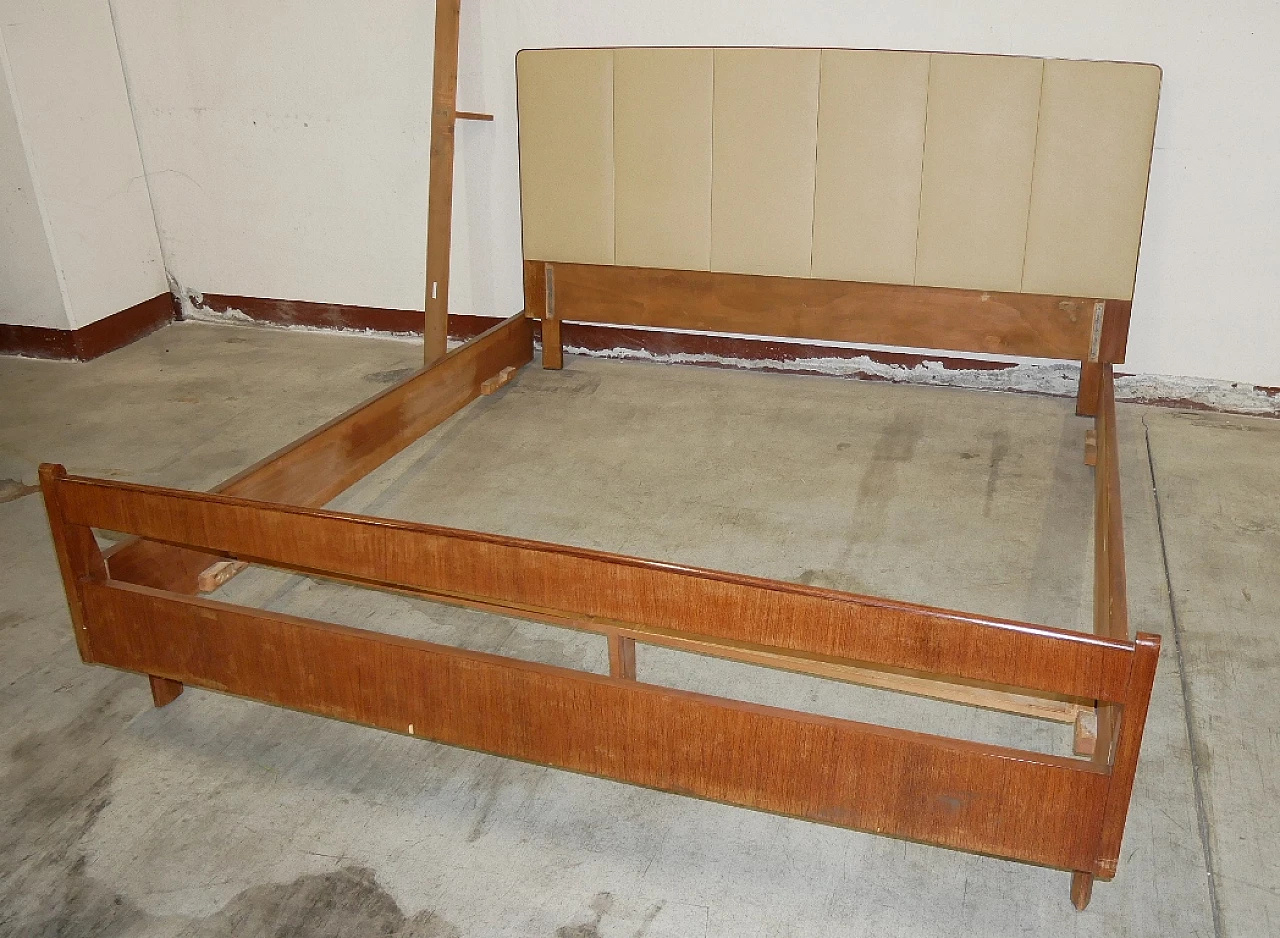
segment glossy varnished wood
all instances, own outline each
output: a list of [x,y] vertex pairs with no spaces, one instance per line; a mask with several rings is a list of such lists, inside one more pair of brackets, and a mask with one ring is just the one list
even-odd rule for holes
[[[1110,363],[1099,364],[1094,439],[1095,447],[1095,536],[1094,633],[1117,639],[1128,638],[1129,628],[1116,411],[1113,368]],[[1111,766],[1112,778],[1100,836],[1098,861],[1095,870],[1079,870],[1073,875],[1072,899],[1082,910],[1090,899],[1093,877],[1111,879],[1116,872],[1149,704],[1149,694],[1133,696],[1123,704],[1100,701],[1097,708],[1097,729],[1093,752],[1094,763]],[[1161,644],[1158,636],[1140,632],[1136,637],[1132,681],[1135,686],[1153,686]]]
[[412,735],[631,783],[837,825],[1071,869],[1091,862],[1108,781],[1106,773],[1090,763],[760,706],[484,654],[124,585],[94,583],[87,585],[97,661],[121,668],[154,671],[170,679]]
[[532,266],[549,268],[553,275],[556,320],[798,338],[1080,360],[1089,358],[1094,299],[709,272],[526,261],[526,310],[542,319],[547,295],[536,288],[544,277],[528,270]]
[[[532,359],[532,323],[518,314],[449,353],[443,360],[416,373],[222,483],[214,491],[298,505],[323,505],[481,394],[484,382],[509,367],[518,368]],[[143,540],[124,543],[106,554],[112,578],[179,592],[197,592],[201,574],[221,558],[208,554]]]
[[1128,690],[1131,643],[1076,632],[976,616],[838,591],[496,535],[147,486],[70,477],[57,486],[64,516],[70,522],[198,548],[222,556],[307,572],[330,573],[354,581],[492,599],[586,616],[749,644],[761,650],[818,655],[843,663],[864,663],[1080,697],[1123,702]]
[[[746,643],[691,635],[677,630],[647,627],[588,616],[583,616],[511,602],[402,586],[395,587],[328,574],[323,576],[335,582],[351,583],[428,600],[608,636],[611,657],[615,648],[626,655],[624,641],[673,649],[834,680],[1046,720],[1074,724],[1082,712],[1094,718],[1094,702],[1079,698],[1028,692],[982,682],[966,682],[870,665],[856,666],[805,653],[766,650]],[[618,657],[621,667],[627,659]]]

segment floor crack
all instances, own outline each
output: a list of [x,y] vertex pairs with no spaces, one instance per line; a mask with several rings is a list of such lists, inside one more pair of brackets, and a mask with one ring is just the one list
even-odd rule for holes
[[1192,768],[1192,778],[1199,833],[1205,858],[1208,890],[1215,938],[1225,938],[1215,878],[1215,869],[1201,766],[1197,758],[1198,740],[1194,719],[1189,677],[1186,669],[1183,648],[1183,631],[1177,611],[1163,522],[1163,517],[1149,426],[1144,414],[1142,420],[1156,514],[1157,529],[1159,538],[1182,693]]

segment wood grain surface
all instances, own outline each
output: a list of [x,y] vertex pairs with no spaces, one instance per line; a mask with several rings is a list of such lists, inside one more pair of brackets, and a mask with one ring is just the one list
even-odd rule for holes
[[479,653],[120,584],[90,583],[85,590],[93,618],[95,661],[370,726],[644,786],[817,821],[1069,869],[1091,867],[1108,784],[1106,772],[1086,761],[1044,755],[777,709]]
[[[518,368],[532,359],[532,324],[519,313],[449,353],[443,360],[412,375],[220,484],[215,491],[300,505],[323,505],[480,395],[483,382],[508,367]],[[123,543],[106,554],[112,578],[179,592],[196,593],[200,574],[221,558],[207,554],[143,540]]]
[[199,549],[214,555],[364,582],[493,599],[563,612],[748,644],[763,650],[822,655],[840,663],[878,665],[1072,696],[1120,702],[1126,699],[1133,645],[1126,641],[801,585],[490,534],[155,487],[70,477],[58,485],[60,502],[66,521]]
[[710,272],[526,261],[526,311],[541,319],[547,301],[537,288],[545,276],[529,267],[548,268],[554,275],[555,318],[564,321],[612,324],[1028,356],[1081,361],[1089,357],[1094,299]]

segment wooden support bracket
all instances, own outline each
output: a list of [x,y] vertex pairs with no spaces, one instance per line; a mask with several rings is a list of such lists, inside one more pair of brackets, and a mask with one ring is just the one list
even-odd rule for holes
[[1096,710],[1082,710],[1078,711],[1074,722],[1073,751],[1076,755],[1086,757],[1093,756],[1096,748],[1098,732],[1098,719]]
[[511,381],[515,374],[517,369],[513,366],[507,366],[496,374],[484,380],[480,386],[480,393],[483,395],[491,395]]
[[240,561],[220,561],[210,565],[198,575],[197,582],[197,591],[203,594],[213,592],[247,568],[248,564]]

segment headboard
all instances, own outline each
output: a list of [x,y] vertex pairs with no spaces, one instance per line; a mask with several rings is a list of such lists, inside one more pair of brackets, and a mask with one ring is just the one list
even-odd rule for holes
[[525,50],[517,56],[526,306],[531,315],[566,320],[1099,361],[1123,362],[1155,125],[1161,71],[1154,65],[987,55],[779,48],[621,48]]

